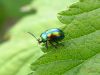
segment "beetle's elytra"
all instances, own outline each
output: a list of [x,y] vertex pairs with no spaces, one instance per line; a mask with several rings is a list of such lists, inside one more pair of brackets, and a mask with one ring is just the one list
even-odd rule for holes
[[65,36],[63,31],[57,28],[53,28],[48,30],[47,30],[40,35],[40,39],[37,39],[32,33],[28,32],[30,34],[36,38],[39,44],[41,43],[45,43],[46,48],[48,48],[48,42],[56,48],[56,46],[52,43],[54,42],[58,44],[58,42],[62,40],[62,38],[63,40]]

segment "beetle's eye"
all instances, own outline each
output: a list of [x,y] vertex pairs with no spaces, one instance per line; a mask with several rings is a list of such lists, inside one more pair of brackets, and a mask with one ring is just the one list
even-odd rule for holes
[[39,44],[42,43],[42,42],[39,38],[38,41]]

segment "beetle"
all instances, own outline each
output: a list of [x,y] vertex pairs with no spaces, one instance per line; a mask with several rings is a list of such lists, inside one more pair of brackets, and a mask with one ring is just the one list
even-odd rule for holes
[[32,35],[34,38],[35,36],[35,38],[38,42],[40,44],[41,43],[45,43],[46,48],[48,49],[48,42],[53,46],[56,48],[57,48],[56,45],[53,44],[54,41],[55,43],[59,44],[59,41],[63,40],[65,36],[63,31],[58,28],[53,28],[48,30],[47,30],[43,32],[40,36],[40,39],[37,39],[36,36],[33,34],[29,32],[28,33]]

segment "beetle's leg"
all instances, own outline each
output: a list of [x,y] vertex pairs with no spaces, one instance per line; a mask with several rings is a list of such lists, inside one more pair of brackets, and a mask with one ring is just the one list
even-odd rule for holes
[[58,45],[60,45],[64,46],[64,44],[60,43],[57,41],[54,42]]
[[45,45],[48,50],[48,41],[46,41]]
[[56,49],[57,47],[50,41],[49,41],[51,45],[55,47]]
[[56,41],[55,42],[56,44],[60,44]]

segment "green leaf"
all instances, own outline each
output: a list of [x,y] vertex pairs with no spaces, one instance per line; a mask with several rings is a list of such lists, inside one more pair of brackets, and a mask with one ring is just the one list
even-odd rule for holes
[[64,43],[64,46],[58,46],[58,49],[50,48],[48,52],[36,61],[31,65],[32,70],[35,71],[32,75],[100,75],[100,0],[79,0],[81,1],[71,5],[69,9],[64,11],[60,12],[58,17],[61,22],[65,24],[66,24],[63,29],[65,33],[65,37],[66,36],[63,43]]
[[[10,39],[2,44],[0,44],[0,75],[26,75],[31,72],[30,68],[30,64],[33,62],[34,62],[40,57],[44,54],[41,49],[38,45],[37,41],[33,37],[26,33],[29,32],[34,33],[38,38],[42,32],[50,28],[55,28],[55,27],[59,28],[59,27],[63,26],[58,20],[56,16],[59,11],[63,10],[66,5],[67,4],[68,6],[73,3],[72,2],[69,4],[68,5],[66,1],[67,0],[62,0],[60,1],[56,0],[52,0],[49,2],[46,0],[37,0],[34,2],[30,3],[29,7],[30,6],[31,8],[34,4],[38,10],[37,14],[35,16],[34,14],[26,16],[21,19],[7,32],[6,36],[10,37],[8,38]],[[77,0],[73,0],[75,3],[76,1]],[[69,3],[71,1],[67,2]]]

